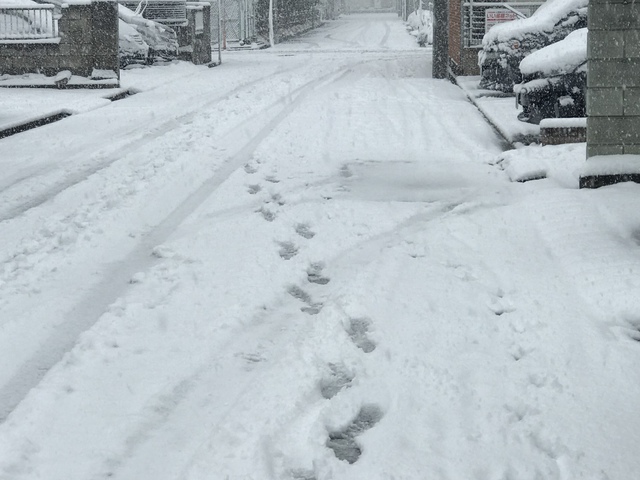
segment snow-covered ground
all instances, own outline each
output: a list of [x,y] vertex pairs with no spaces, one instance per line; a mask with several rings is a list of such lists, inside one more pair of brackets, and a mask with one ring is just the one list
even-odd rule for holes
[[[430,78],[430,50],[419,48],[395,15],[349,15],[295,41],[266,51],[229,54],[220,68],[195,68],[169,79],[181,65],[158,68],[156,85],[136,95],[0,141],[0,263],[0,480],[317,479],[629,480],[639,471],[640,327],[640,185],[624,184],[589,192],[577,190],[577,175],[584,162],[584,146],[528,147],[502,153],[500,140],[457,85]],[[548,178],[525,183],[510,182],[510,171],[541,167]]]
[[540,126],[520,121],[517,117],[522,110],[522,106],[517,103],[514,95],[507,95],[503,93],[479,88],[480,76],[460,76],[455,80],[469,98],[509,144],[528,144],[539,141],[540,131]]

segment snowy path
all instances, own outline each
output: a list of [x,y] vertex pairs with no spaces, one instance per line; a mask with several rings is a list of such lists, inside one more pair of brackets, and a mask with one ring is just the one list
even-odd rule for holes
[[[231,55],[221,69],[207,69],[121,101],[0,142],[3,155],[0,295],[0,480],[318,479],[631,479],[640,466],[636,451],[640,436],[637,415],[640,312],[640,213],[618,207],[638,194],[637,186],[582,193],[548,181],[514,185],[495,164],[501,142],[456,86],[431,79],[429,51],[418,49],[394,15],[353,15],[269,51]],[[29,145],[48,143],[47,155]]]

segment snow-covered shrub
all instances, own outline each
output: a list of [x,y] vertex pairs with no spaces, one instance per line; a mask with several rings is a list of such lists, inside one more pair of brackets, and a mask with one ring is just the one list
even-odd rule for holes
[[519,65],[523,58],[535,51],[561,40],[574,30],[587,26],[587,14],[588,0],[547,0],[531,17],[512,21],[496,25],[489,30],[483,38],[482,49],[479,53],[479,64],[481,68],[481,88],[500,90],[506,92],[512,91],[513,85],[522,81]]
[[433,16],[431,11],[427,10],[415,11],[408,16],[407,23],[407,27],[411,35],[415,36],[419,45],[422,46],[433,43]]
[[532,123],[539,123],[542,119],[557,117],[583,117],[586,113],[587,42],[587,27],[570,33],[567,37],[532,53],[521,61],[520,68],[524,82],[514,86],[517,102],[522,105],[523,109],[518,119]]
[[546,76],[564,74],[574,71],[578,67],[586,62],[587,58],[587,36],[588,32],[587,28],[582,28],[571,33],[564,39],[532,53],[521,61],[520,66],[520,71],[525,77],[534,75],[541,76]]

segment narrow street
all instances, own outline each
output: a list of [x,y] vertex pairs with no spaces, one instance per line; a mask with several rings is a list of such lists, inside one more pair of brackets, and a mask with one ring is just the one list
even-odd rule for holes
[[640,227],[640,213],[616,207],[615,199],[638,187],[623,186],[613,193],[572,191],[550,181],[512,183],[498,165],[502,141],[456,85],[431,78],[431,50],[419,47],[395,14],[347,15],[305,35],[264,51],[228,53],[221,65],[62,121],[0,140],[0,244],[0,480],[96,480],[251,479],[315,480],[426,479],[477,480],[630,480],[640,468],[638,403],[640,347],[630,336],[640,325],[640,239],[623,233]]

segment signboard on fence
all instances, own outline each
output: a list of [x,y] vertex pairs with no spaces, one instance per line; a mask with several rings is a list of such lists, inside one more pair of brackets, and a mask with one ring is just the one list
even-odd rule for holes
[[497,24],[506,22],[514,20],[519,18],[517,14],[511,10],[505,9],[495,8],[497,9],[489,9],[485,10],[485,32],[488,32],[490,28]]

